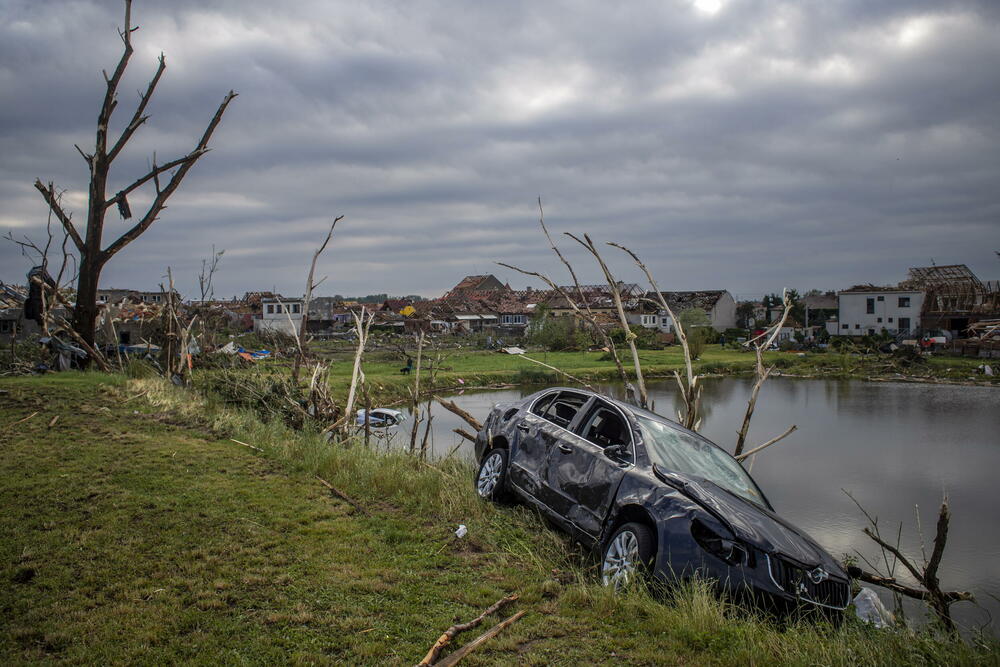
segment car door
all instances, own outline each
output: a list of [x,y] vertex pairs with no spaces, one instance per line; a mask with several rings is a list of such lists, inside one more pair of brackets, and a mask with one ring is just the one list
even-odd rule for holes
[[[599,399],[594,399],[581,419],[577,420],[573,432],[563,434],[557,446],[550,448],[546,473],[547,503],[570,523],[591,537],[598,535],[626,471],[631,464],[634,453],[631,431],[624,416],[618,409]],[[606,452],[607,447],[625,444],[626,452],[624,456],[613,456]]]
[[539,398],[525,414],[516,426],[518,434],[518,444],[512,453],[510,464],[510,479],[513,485],[545,505],[549,505],[544,482],[549,453],[558,443],[588,399],[586,395],[568,391],[555,391]]
[[537,399],[516,425],[517,442],[512,451],[509,467],[509,477],[512,484],[528,495],[538,497],[541,486],[541,474],[546,463],[550,437],[546,432],[547,421],[542,417],[559,393],[554,391]]

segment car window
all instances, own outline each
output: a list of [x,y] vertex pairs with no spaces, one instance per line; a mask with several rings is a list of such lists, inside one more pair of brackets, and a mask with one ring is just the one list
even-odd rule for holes
[[553,392],[545,396],[544,396],[537,400],[531,409],[531,412],[539,416],[545,416],[546,411],[549,406],[556,397],[558,392]]
[[588,441],[603,448],[614,445],[628,445],[630,442],[627,427],[621,416],[611,409],[604,407],[596,407],[580,429],[580,434]]
[[766,508],[767,503],[756,484],[740,464],[717,446],[665,424],[641,416],[638,421],[650,460],[669,471],[688,474],[705,479],[743,498]]
[[588,396],[572,392],[563,391],[559,393],[555,398],[547,407],[542,416],[551,422],[564,428],[568,428],[578,412],[588,400]]

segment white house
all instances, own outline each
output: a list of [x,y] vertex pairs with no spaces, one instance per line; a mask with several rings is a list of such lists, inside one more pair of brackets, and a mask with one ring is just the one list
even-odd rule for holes
[[[661,293],[668,305],[676,316],[680,317],[681,313],[692,308],[699,308],[707,313],[711,327],[720,332],[736,326],[736,301],[727,290],[708,290],[706,291],[665,292]],[[659,311],[656,315],[642,314],[641,321],[635,322],[642,326],[651,328],[655,326],[661,331],[667,333],[673,333],[674,329],[669,316],[665,311]],[[650,292],[646,297],[656,300],[655,292]]]
[[868,285],[855,287],[838,293],[838,335],[849,336],[860,336],[880,333],[884,329],[893,335],[914,333],[921,327],[920,316],[925,293],[921,290],[905,289],[897,287],[877,287]]
[[261,298],[261,311],[260,318],[254,320],[254,332],[266,331],[273,332],[279,332],[295,336],[301,331],[303,316],[303,298],[287,298],[277,296]]

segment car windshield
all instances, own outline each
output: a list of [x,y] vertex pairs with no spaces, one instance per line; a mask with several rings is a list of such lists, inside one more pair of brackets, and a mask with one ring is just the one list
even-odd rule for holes
[[642,417],[638,419],[648,454],[652,462],[670,471],[693,475],[705,479],[730,492],[759,506],[766,507],[766,503],[759,489],[740,464],[716,446],[660,422]]

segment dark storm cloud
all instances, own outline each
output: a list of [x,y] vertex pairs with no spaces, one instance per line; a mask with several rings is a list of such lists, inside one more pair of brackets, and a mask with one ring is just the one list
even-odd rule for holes
[[[999,12],[991,2],[751,2],[708,0],[582,7],[579,3],[296,3],[232,2],[135,3],[136,52],[121,91],[120,128],[162,49],[169,65],[150,110],[153,117],[122,158],[110,191],[140,174],[155,151],[159,159],[189,151],[227,89],[240,92],[212,141],[213,149],[193,170],[159,223],[106,267],[103,284],[151,288],[170,264],[191,289],[199,261],[213,244],[226,249],[218,284],[223,294],[275,287],[287,293],[301,292],[305,264],[332,214],[347,214],[325,259],[329,292],[439,293],[468,273],[493,271],[519,285],[525,281],[492,264],[496,259],[547,270],[553,267],[539,241],[535,195],[543,195],[550,226],[623,242],[639,251],[665,284],[676,288],[725,287],[738,294],[900,280],[910,264],[966,262],[985,278],[995,278],[1000,169]],[[37,176],[69,189],[66,200],[82,219],[87,168],[71,146],[91,144],[102,88],[100,69],[112,69],[120,52],[121,8],[116,2],[6,2],[0,20],[0,226],[37,237],[46,212],[30,182]],[[19,282],[27,265],[10,245],[0,247],[0,279]],[[127,227],[111,213],[108,236]],[[616,257],[616,265],[630,279],[634,272]]]

